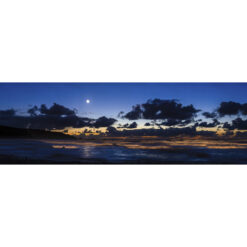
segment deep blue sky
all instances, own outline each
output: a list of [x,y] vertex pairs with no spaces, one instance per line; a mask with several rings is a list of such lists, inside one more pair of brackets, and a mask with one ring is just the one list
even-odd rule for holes
[[[0,83],[0,110],[11,108],[18,109],[19,113],[24,112],[32,105],[45,104],[50,107],[54,102],[70,108],[74,108],[78,109],[78,115],[90,117],[99,117],[104,115],[108,117],[116,117],[120,111],[130,111],[133,104],[143,103],[147,100],[152,98],[169,99],[177,99],[185,105],[192,104],[197,108],[207,111],[212,111],[223,101],[236,101],[242,103],[247,102],[247,84],[239,83]],[[86,98],[91,100],[90,104],[85,104]]]

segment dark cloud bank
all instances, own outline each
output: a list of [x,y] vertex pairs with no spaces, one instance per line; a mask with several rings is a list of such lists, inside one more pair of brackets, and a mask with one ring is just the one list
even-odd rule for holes
[[[226,135],[232,134],[231,130],[247,130],[247,120],[243,120],[240,116],[246,117],[247,113],[247,103],[242,104],[230,101],[228,102],[221,102],[220,106],[212,112],[203,112],[202,115],[205,118],[210,120],[210,122],[206,121],[202,121],[202,119],[195,120],[201,110],[196,108],[192,105],[184,106],[176,100],[167,100],[156,99],[150,100],[142,104],[138,104],[132,107],[132,110],[126,113],[120,111],[119,116],[124,119],[133,120],[143,119],[152,121],[144,124],[145,127],[157,126],[161,129],[145,129],[129,131],[125,130],[121,133],[124,135],[153,135],[164,136],[185,135],[194,136],[198,135],[209,136],[214,136],[217,134],[213,131],[197,131],[195,127],[210,128],[221,128],[227,131]],[[230,123],[226,122],[222,124],[219,119],[226,116],[233,116],[235,115],[239,116]],[[110,135],[119,135],[120,133],[110,127],[109,132]],[[247,136],[243,133],[238,133],[237,136]],[[162,126],[169,127],[168,129],[163,129]]]
[[122,137],[135,136],[154,136],[167,137],[178,136],[180,135],[194,137],[200,135],[200,136],[211,137],[215,137],[217,136],[215,132],[213,131],[197,131],[195,126],[191,127],[178,128],[158,129],[153,129],[155,128],[147,129],[140,129],[130,130],[126,129],[122,131],[118,131],[116,128],[112,127],[108,127],[107,131],[109,136],[119,137],[124,136]]
[[14,109],[0,111],[0,125],[22,128],[43,129],[63,129],[67,127],[79,128],[86,127],[93,127],[97,128],[102,127],[109,127],[118,120],[112,118],[102,117],[97,119],[93,119],[84,117],[80,117],[76,115],[76,109],[73,110],[61,105],[54,103],[49,109],[44,103],[39,107],[35,106],[27,110],[28,116],[21,116],[16,114],[16,110],[12,110]]
[[140,105],[140,104],[133,106],[131,111],[125,114],[122,111],[120,114],[121,117],[130,120],[146,119],[149,120],[167,120],[163,124],[175,125],[180,123],[184,121],[192,121],[193,119],[200,110],[196,109],[195,109],[193,105],[184,106],[176,100],[167,100],[156,99],[152,100],[148,100],[147,102]]
[[[27,110],[27,115],[18,115],[15,109],[0,110],[0,125],[22,128],[41,129],[63,129],[67,127],[78,128],[86,127],[93,128],[97,128],[106,127],[109,136],[171,136],[181,135],[194,136],[199,135],[213,137],[217,134],[213,131],[198,131],[196,127],[211,128],[215,127],[224,129],[230,133],[234,130],[247,130],[247,120],[243,119],[247,114],[247,103],[242,104],[237,102],[221,102],[218,108],[211,112],[201,112],[201,110],[195,108],[192,104],[188,105],[182,105],[178,100],[169,100],[153,99],[141,104],[138,104],[132,107],[132,110],[126,113],[122,112],[118,113],[120,118],[129,120],[131,122],[121,125],[116,128],[112,126],[118,121],[113,118],[108,118],[105,116],[95,119],[77,116],[77,109],[70,109],[62,105],[55,103],[49,108],[44,103],[40,106],[33,106]],[[226,116],[237,117],[229,122],[220,122],[221,118]],[[138,125],[135,120],[147,120],[142,129],[138,129]],[[238,133],[237,136],[246,136],[246,133]],[[196,119],[201,114],[205,120]]]

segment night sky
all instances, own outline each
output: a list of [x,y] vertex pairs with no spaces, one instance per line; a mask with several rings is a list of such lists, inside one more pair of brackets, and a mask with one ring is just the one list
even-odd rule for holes
[[[247,84],[237,83],[159,83],[72,83],[1,83],[0,88],[0,107],[2,110],[11,108],[18,109],[19,113],[23,114],[32,105],[38,105],[45,104],[49,106],[56,102],[69,108],[77,108],[79,116],[88,116],[96,118],[101,116],[116,117],[120,111],[129,111],[133,105],[144,102],[149,99],[157,98],[164,99],[177,99],[184,105],[192,104],[197,108],[207,111],[212,111],[223,101],[236,101],[242,103],[247,102]],[[90,99],[91,103],[86,105],[86,99]]]
[[[239,83],[0,83],[0,110],[1,124],[4,125],[10,123],[10,126],[26,128],[37,128],[60,129],[64,126],[78,128],[75,126],[99,126],[104,127],[111,126],[115,127],[136,121],[139,128],[143,128],[148,119],[132,118],[125,117],[121,119],[118,115],[122,110],[125,114],[131,111],[133,106],[147,102],[148,99],[177,100],[184,107],[192,104],[195,110],[202,110],[197,112],[193,113],[193,108],[189,119],[191,124],[200,119],[205,122],[201,125],[217,120],[207,118],[202,114],[205,112],[215,112],[219,107],[222,102],[235,102],[239,103],[237,112],[231,115],[231,105],[227,105],[227,113],[220,116],[218,111],[217,121],[223,120],[222,124],[230,121],[242,114],[242,119],[231,126],[226,125],[228,129],[238,128],[245,130],[247,122],[246,119],[247,96],[246,98],[247,84]],[[34,119],[27,111],[32,107],[37,106],[39,111],[42,104],[52,111],[52,106],[55,103],[70,110],[76,109],[76,114],[77,118],[72,119],[71,115],[63,119],[62,114],[54,119],[55,115],[41,113]],[[173,116],[168,117],[170,126],[176,127],[176,124],[170,124],[173,120],[179,121],[180,126],[186,126],[182,120]],[[82,118],[97,119],[103,116],[110,119],[101,119],[97,124],[90,122],[90,124],[86,123]],[[15,115],[6,117],[6,114],[12,114],[5,111],[11,109],[15,109]],[[40,119],[45,123],[39,126]],[[179,111],[179,108],[175,108],[175,111]],[[213,126],[217,127],[219,123]]]

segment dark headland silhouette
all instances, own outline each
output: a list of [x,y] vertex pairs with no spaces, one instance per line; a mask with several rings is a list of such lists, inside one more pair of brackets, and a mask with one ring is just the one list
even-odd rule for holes
[[31,129],[13,128],[15,127],[0,126],[0,138],[17,138],[44,139],[65,139],[67,140],[76,139],[72,136],[61,133],[48,131],[48,130]]

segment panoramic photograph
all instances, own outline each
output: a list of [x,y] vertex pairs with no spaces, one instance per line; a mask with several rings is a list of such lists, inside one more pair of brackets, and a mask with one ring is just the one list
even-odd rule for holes
[[0,164],[6,164],[247,164],[247,83],[0,83]]

